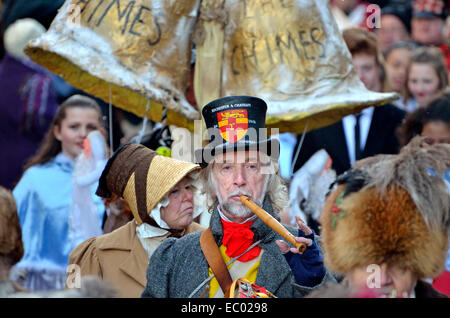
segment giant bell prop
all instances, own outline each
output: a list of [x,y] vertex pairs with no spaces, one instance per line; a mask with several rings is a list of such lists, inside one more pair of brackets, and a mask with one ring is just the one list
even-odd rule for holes
[[359,79],[352,63],[352,58],[329,8],[328,0],[203,0],[200,11],[199,26],[196,31],[197,59],[195,78],[195,92],[198,105],[204,105],[213,99],[229,95],[253,95],[264,99],[268,104],[266,122],[267,128],[279,128],[279,132],[293,132],[302,133],[307,126],[306,131],[326,126],[338,121],[344,116],[361,111],[365,107],[382,105],[397,98],[395,93],[380,93],[369,91]]
[[[49,29],[44,35],[29,44],[25,51],[34,61],[61,77],[74,86],[105,101],[142,117],[148,112],[148,119],[161,122],[166,115],[167,124],[193,129],[193,120],[201,118],[199,112],[187,102],[185,95],[189,77],[192,43],[191,39],[201,0],[171,1],[167,0],[67,0],[61,8]],[[151,101],[150,108],[146,106]]]

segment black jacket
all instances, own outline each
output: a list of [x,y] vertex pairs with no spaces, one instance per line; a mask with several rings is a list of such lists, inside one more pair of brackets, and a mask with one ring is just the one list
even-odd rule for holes
[[[330,156],[333,162],[332,167],[338,175],[351,168],[344,131],[342,120],[329,126],[311,131],[306,134],[297,160],[294,164],[294,172],[300,168],[314,153],[321,149],[325,149]],[[399,142],[397,136],[397,130],[402,123],[405,116],[406,112],[392,105],[388,105],[375,107],[367,140],[362,154],[362,158],[373,156],[379,154],[396,154],[399,150]],[[294,155],[298,145],[302,135],[298,135]]]

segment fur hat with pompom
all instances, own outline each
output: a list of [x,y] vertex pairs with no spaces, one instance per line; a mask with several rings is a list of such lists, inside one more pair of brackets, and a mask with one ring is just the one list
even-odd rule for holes
[[337,178],[337,185],[328,197],[320,221],[322,227],[321,234],[325,265],[333,272],[344,274],[356,267],[385,263],[394,264],[413,271],[419,279],[437,276],[443,271],[449,242],[450,208],[450,187],[444,176],[450,170],[450,145],[443,144],[424,146],[424,138],[416,137],[396,155],[379,155],[358,161],[352,169]]

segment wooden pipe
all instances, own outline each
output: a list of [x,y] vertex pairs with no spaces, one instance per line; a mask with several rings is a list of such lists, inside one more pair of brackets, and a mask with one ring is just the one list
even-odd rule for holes
[[252,201],[246,195],[241,195],[240,198],[242,203],[246,206],[263,221],[263,222],[288,241],[296,248],[297,248],[301,254],[305,251],[306,247],[305,243],[300,243],[295,240],[295,236],[291,233],[280,223],[273,217],[267,212]]

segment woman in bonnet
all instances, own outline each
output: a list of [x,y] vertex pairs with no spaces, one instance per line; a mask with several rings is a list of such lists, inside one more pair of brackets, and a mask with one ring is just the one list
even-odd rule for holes
[[97,193],[100,197],[109,197],[113,194],[123,197],[130,207],[134,218],[130,222],[110,233],[88,239],[73,250],[70,255],[66,288],[70,288],[72,284],[76,279],[77,268],[74,264],[78,265],[82,275],[96,275],[110,282],[115,288],[119,297],[140,297],[146,283],[146,271],[150,257],[159,245],[168,237],[180,237],[188,233],[204,229],[192,220],[202,211],[195,205],[194,198],[200,189],[197,184],[197,177],[200,167],[196,164],[185,162],[162,156],[142,145],[136,144],[128,144],[119,148],[109,160],[101,176]]

